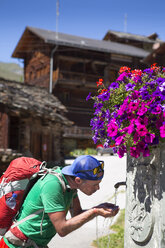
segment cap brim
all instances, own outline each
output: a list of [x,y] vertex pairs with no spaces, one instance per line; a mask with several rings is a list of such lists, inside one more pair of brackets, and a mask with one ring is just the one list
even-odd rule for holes
[[72,166],[70,165],[66,166],[60,171],[65,175],[75,176],[72,171]]

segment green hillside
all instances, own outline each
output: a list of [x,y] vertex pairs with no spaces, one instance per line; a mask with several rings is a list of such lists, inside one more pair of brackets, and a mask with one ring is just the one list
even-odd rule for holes
[[21,82],[23,82],[23,68],[21,68],[18,64],[14,63],[6,63],[0,62],[0,78],[3,78],[16,81]]

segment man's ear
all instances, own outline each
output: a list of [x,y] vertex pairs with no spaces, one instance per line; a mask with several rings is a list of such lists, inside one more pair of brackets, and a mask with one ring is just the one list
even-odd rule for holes
[[81,180],[78,176],[77,178],[76,176],[75,181],[77,184],[81,184],[82,182],[82,178]]

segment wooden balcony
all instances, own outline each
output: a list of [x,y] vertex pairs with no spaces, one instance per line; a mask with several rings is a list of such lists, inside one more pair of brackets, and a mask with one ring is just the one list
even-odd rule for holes
[[66,127],[64,128],[64,132],[63,137],[66,138],[75,138],[90,139],[92,138],[92,133],[91,128],[83,127],[74,126],[70,127]]
[[61,70],[59,71],[57,70],[53,72],[53,82],[55,83],[60,81],[60,84],[67,84],[67,86],[69,85],[73,85],[75,86],[76,84],[82,86],[87,86],[92,88],[96,88],[96,82],[97,82],[99,78],[103,78],[103,75],[99,76],[100,75],[87,74],[78,72],[74,72]]

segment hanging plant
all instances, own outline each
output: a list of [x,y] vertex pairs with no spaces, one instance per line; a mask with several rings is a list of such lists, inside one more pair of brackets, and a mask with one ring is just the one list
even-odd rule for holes
[[152,147],[159,144],[164,141],[165,135],[165,69],[154,64],[150,67],[142,71],[138,69],[132,70],[128,67],[125,66],[119,69],[119,75],[115,82],[110,83],[106,88],[101,78],[97,83],[98,91],[96,96],[91,96],[91,92],[87,97],[87,100],[92,99],[94,102],[94,110],[95,108],[94,116],[91,120],[91,125],[93,132],[93,140],[95,144],[99,142],[103,143],[105,148],[115,144],[114,151],[121,159],[128,150],[131,156],[138,158],[141,154],[145,157],[149,156]]

